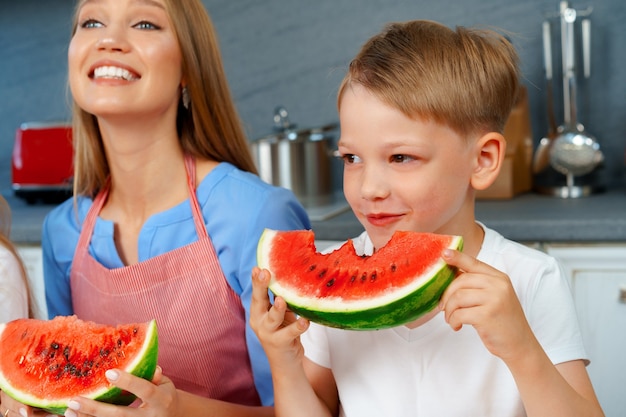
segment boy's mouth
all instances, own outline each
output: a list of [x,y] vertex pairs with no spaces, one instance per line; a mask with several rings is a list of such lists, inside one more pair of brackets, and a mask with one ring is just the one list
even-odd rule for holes
[[375,226],[385,226],[398,221],[402,218],[402,214],[386,213],[371,213],[365,215],[365,217],[369,223]]

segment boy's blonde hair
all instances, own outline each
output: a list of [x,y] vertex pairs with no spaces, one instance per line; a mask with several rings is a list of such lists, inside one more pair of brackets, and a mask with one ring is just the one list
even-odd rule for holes
[[[201,0],[165,0],[164,2],[182,53],[182,74],[187,83],[190,101],[189,110],[180,102],[178,110],[177,123],[181,146],[185,152],[220,162],[229,162],[241,169],[257,174],[257,172],[247,139],[232,97],[224,70],[218,39],[212,22]],[[73,107],[74,175],[74,194],[93,196],[103,187],[109,174],[109,169],[98,125],[95,116],[81,109],[74,100]],[[77,17],[78,11],[85,0],[77,1],[72,33],[74,35],[78,24]]]
[[516,100],[519,87],[518,57],[514,48],[506,38],[493,30],[458,27],[453,30],[437,22],[422,20],[400,23],[391,23],[382,32],[368,40],[350,64],[348,71],[339,89],[338,106],[347,88],[355,84],[360,84],[388,105],[398,109],[411,118],[417,117],[447,125],[463,136],[491,131],[502,132],[511,110]]

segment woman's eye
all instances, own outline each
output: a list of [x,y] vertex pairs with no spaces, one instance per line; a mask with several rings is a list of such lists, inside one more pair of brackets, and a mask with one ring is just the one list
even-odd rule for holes
[[135,28],[145,30],[156,30],[160,29],[160,27],[148,21],[142,21],[134,25]]
[[81,28],[88,28],[86,29],[93,28],[102,27],[103,25],[102,23],[94,19],[92,19],[90,18],[83,21],[80,25]]

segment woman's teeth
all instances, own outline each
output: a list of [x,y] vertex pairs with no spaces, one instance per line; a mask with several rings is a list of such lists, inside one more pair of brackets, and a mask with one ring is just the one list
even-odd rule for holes
[[137,79],[131,72],[125,69],[117,67],[111,66],[102,66],[104,67],[99,67],[94,70],[94,78],[112,78],[128,80],[128,81],[132,80]]

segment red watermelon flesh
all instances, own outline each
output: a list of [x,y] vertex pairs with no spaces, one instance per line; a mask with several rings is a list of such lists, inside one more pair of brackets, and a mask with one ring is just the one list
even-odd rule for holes
[[69,400],[75,396],[84,396],[102,401],[118,404],[128,404],[135,398],[110,385],[104,375],[106,370],[114,368],[122,369],[144,378],[151,379],[156,368],[158,346],[155,322],[127,324],[113,327],[80,320],[74,316],[60,316],[52,320],[20,319],[0,325],[0,388],[15,399],[31,406],[62,414]]
[[266,230],[260,240],[257,254],[259,266],[269,270],[271,274],[270,288],[274,294],[282,296],[292,310],[304,317],[334,327],[360,329],[373,329],[396,326],[413,320],[433,309],[443,292],[454,276],[455,270],[441,259],[441,253],[445,248],[462,249],[462,238],[458,236],[401,231],[394,234],[389,243],[369,257],[357,255],[350,239],[342,247],[328,254],[316,252],[314,232],[310,231],[289,231],[281,232]]

